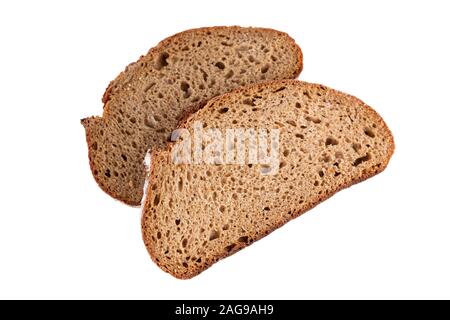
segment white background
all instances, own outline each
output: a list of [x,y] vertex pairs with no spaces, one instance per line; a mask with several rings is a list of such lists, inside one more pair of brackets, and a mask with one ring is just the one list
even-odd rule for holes
[[[173,1],[26,1],[2,1],[0,5],[0,134],[1,138],[0,175],[0,298],[147,298],[151,299],[190,298],[327,298],[450,298],[450,223],[449,192],[450,100],[449,89],[450,25],[448,1],[291,1]],[[130,208],[110,198],[98,188],[89,170],[84,132],[79,119],[102,112],[101,96],[107,85],[123,68],[165,37],[189,28],[214,25],[264,26],[286,31],[301,45],[304,55],[303,80],[322,83],[358,96],[381,113],[393,132],[398,147],[387,170],[378,176],[344,191],[250,247],[219,263],[192,280],[180,281],[163,272],[152,263],[141,240],[140,209]]]

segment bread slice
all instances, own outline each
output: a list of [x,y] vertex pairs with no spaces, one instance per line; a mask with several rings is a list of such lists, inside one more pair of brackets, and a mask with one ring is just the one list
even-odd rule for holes
[[143,163],[146,152],[163,147],[179,120],[186,114],[196,109],[202,102],[240,86],[259,82],[264,80],[296,78],[302,70],[302,54],[298,45],[286,34],[272,29],[231,27],[213,27],[190,30],[175,35],[163,41],[136,62],[128,66],[108,87],[103,97],[104,107],[102,117],[90,117],[81,121],[85,128],[88,147],[91,170],[99,186],[111,196],[131,205],[139,205],[141,202],[146,171]]
[[[394,151],[394,141],[390,131],[381,117],[371,108],[355,97],[320,85],[292,80],[267,82],[245,87],[213,99],[202,109],[186,118],[181,125],[185,132],[178,131],[178,142],[169,145],[167,149],[152,153],[151,175],[142,216],[143,240],[153,260],[165,271],[178,278],[192,278],[219,260],[247,246],[320,203],[342,189],[371,177],[385,169]],[[219,164],[218,160],[211,164],[197,163],[174,164],[172,158],[194,133],[193,128],[200,123],[204,129],[217,128],[224,137],[227,129],[234,128],[279,130],[279,143],[272,146],[272,150],[279,149],[279,169],[277,174],[265,174],[265,164]],[[203,140],[202,149],[207,150],[210,141]]]

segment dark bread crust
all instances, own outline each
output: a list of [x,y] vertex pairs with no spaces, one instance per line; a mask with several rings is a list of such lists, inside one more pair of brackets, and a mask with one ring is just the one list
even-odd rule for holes
[[[301,49],[289,35],[283,32],[267,28],[244,28],[237,26],[228,27],[224,26],[216,26],[214,27],[209,27],[190,29],[171,36],[163,40],[155,47],[150,49],[146,55],[142,55],[137,61],[130,64],[110,83],[103,94],[102,101],[104,104],[102,117],[90,117],[82,119],[80,123],[84,126],[86,133],[86,141],[88,145],[88,154],[91,171],[97,183],[102,190],[112,197],[126,204],[133,206],[140,206],[143,195],[144,176],[146,175],[145,168],[142,163],[142,169],[140,186],[134,188],[132,195],[126,195],[116,192],[102,181],[99,175],[94,174],[95,171],[100,171],[93,162],[95,151],[91,149],[91,144],[94,140],[96,122],[100,119],[104,119],[110,112],[110,101],[115,93],[114,88],[115,84],[120,83],[123,79],[128,71],[138,65],[142,60],[160,55],[165,49],[179,38],[192,32],[201,32],[218,31],[222,30],[227,31],[250,29],[257,31],[261,31],[281,36],[287,40],[289,44],[296,48],[297,55],[296,64],[293,68],[294,72],[288,78],[296,79],[303,69],[303,55]],[[203,101],[186,109],[182,118],[187,118],[190,113],[194,112],[203,106],[207,102]]]
[[[158,260],[158,253],[156,252],[152,242],[147,240],[146,231],[145,218],[146,208],[152,207],[151,200],[153,196],[152,188],[148,188],[146,200],[143,207],[143,212],[141,222],[142,237],[148,252],[152,260],[164,271],[179,279],[189,279],[199,274],[217,262],[239,251],[254,242],[261,239],[290,221],[298,217],[334,195],[340,191],[372,177],[385,170],[395,150],[395,144],[393,136],[389,128],[379,114],[372,108],[354,96],[317,84],[311,84],[295,80],[276,80],[256,84],[236,89],[233,91],[212,99],[204,107],[206,108],[218,101],[223,101],[245,90],[253,89],[257,90],[266,86],[275,85],[279,85],[296,84],[310,86],[320,86],[335,94],[344,96],[357,105],[361,105],[371,116],[378,124],[381,124],[384,131],[387,135],[389,148],[386,156],[379,166],[373,166],[358,178],[341,185],[336,189],[317,197],[310,205],[304,208],[294,211],[290,217],[280,220],[277,225],[269,229],[263,234],[249,233],[254,240],[249,243],[237,243],[235,247],[229,252],[224,251],[220,254],[210,259],[203,257],[202,265],[194,270],[190,268],[185,272],[178,272],[169,268]],[[154,168],[156,163],[163,165],[167,165],[170,160],[170,156],[175,143],[170,143],[165,149],[152,152],[152,162],[149,175],[151,182],[154,177]],[[187,128],[190,121],[195,114],[191,114],[180,124],[180,128]]]

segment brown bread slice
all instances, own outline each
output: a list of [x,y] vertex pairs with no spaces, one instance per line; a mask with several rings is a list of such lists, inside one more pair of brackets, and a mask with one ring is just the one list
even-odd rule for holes
[[240,86],[259,82],[265,80],[296,78],[302,70],[302,54],[300,48],[287,34],[272,29],[231,27],[214,27],[189,30],[175,35],[163,41],[136,62],[128,66],[108,87],[103,97],[104,107],[102,117],[92,117],[81,120],[86,132],[91,170],[99,186],[111,196],[131,205],[139,205],[141,202],[146,171],[143,162],[146,152],[164,146],[177,123],[187,112],[195,110],[202,102]]
[[222,133],[228,128],[257,128],[280,129],[280,161],[278,175],[262,175],[263,165],[226,165],[172,164],[170,152],[182,142],[173,143],[165,150],[153,153],[150,180],[143,209],[142,228],[144,242],[153,260],[165,271],[178,278],[191,278],[221,259],[228,256],[245,247],[310,209],[342,189],[371,177],[385,169],[394,151],[394,141],[390,131],[381,117],[371,108],[355,97],[320,85],[290,80],[256,84],[213,99],[202,109],[187,118],[180,126],[192,132],[193,123],[200,120],[206,128],[219,128]]

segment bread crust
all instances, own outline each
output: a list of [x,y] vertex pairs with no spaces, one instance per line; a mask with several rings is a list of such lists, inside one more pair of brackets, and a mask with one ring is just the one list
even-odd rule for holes
[[[143,190],[136,190],[135,199],[116,193],[102,183],[100,178],[94,174],[94,170],[97,170],[93,161],[94,153],[90,146],[93,140],[92,133],[89,127],[91,121],[104,118],[109,112],[109,102],[112,97],[114,84],[122,79],[122,78],[129,69],[138,64],[145,58],[157,56],[163,52],[166,47],[179,38],[193,32],[199,32],[218,31],[222,30],[227,31],[247,29],[271,33],[276,35],[285,37],[291,45],[297,49],[297,62],[294,68],[294,71],[290,78],[294,79],[297,78],[303,69],[303,54],[301,49],[296,43],[294,39],[284,32],[268,28],[229,26],[214,26],[212,27],[206,27],[189,29],[175,34],[161,41],[154,47],[149,50],[146,55],[141,55],[139,59],[135,62],[130,63],[114,80],[110,82],[104,93],[102,98],[103,106],[103,116],[95,116],[82,119],[81,123],[85,129],[86,133],[86,141],[88,145],[88,155],[90,168],[95,180],[101,189],[110,196],[130,206],[140,206],[143,195]],[[191,114],[206,104],[206,100],[193,105],[186,109],[182,118],[186,118]],[[145,166],[142,164],[143,175],[145,175]]]
[[[342,185],[331,192],[320,196],[308,206],[303,209],[299,209],[293,212],[291,216],[282,220],[276,225],[264,234],[251,234],[254,241],[247,244],[239,243],[229,252],[223,252],[214,258],[209,260],[205,259],[205,263],[200,267],[194,270],[190,269],[186,272],[180,273],[170,269],[160,262],[152,242],[146,240],[145,217],[145,208],[151,205],[150,201],[153,197],[152,189],[149,187],[143,210],[141,225],[142,236],[148,252],[152,260],[164,271],[179,279],[190,279],[198,275],[220,260],[232,255],[253,243],[263,238],[287,223],[303,214],[334,195],[340,191],[370,178],[384,171],[386,168],[395,150],[395,143],[392,133],[380,115],[372,108],[356,97],[346,93],[318,84],[309,83],[296,80],[274,80],[238,88],[230,92],[212,99],[203,107],[207,107],[218,101],[227,99],[245,90],[257,90],[264,87],[272,85],[286,85],[291,84],[296,85],[317,86],[321,86],[333,93],[344,96],[356,104],[361,104],[364,109],[369,112],[375,121],[381,124],[386,133],[389,140],[387,143],[389,146],[388,153],[386,157],[379,167],[372,167],[363,174],[359,178]],[[175,143],[171,142],[165,149],[152,152],[152,163],[149,176],[152,181],[154,172],[154,167],[156,163],[167,163],[170,159],[170,155]],[[194,115],[191,114],[180,123],[180,128],[187,128],[187,124]]]

